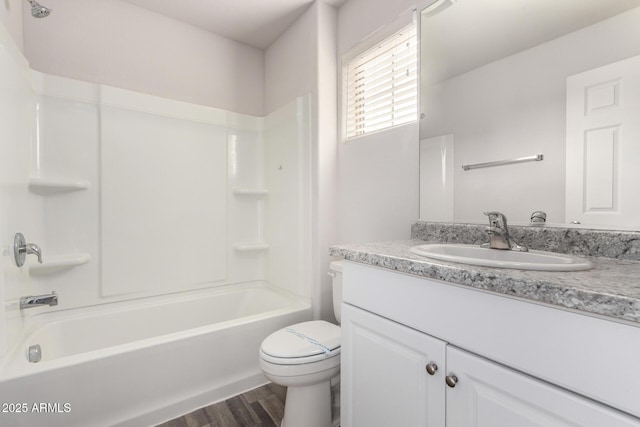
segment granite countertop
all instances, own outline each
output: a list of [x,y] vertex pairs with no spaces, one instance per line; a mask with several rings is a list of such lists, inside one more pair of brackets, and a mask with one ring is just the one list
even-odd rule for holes
[[400,272],[467,286],[473,288],[502,294],[627,321],[636,322],[640,327],[640,261],[634,260],[600,257],[586,257],[595,265],[592,270],[573,272],[548,272],[484,267],[433,260],[412,254],[409,250],[412,246],[429,243],[441,243],[443,241],[415,240],[383,242],[366,244],[337,245],[330,248],[330,254],[347,260],[384,268]]

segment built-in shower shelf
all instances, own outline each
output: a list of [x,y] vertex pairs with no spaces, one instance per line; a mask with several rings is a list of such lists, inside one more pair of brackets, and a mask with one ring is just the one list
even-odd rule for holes
[[47,257],[43,255],[43,264],[36,263],[30,264],[29,271],[31,275],[42,275],[69,269],[88,263],[92,259],[89,253],[75,253],[74,254],[70,254],[51,256]]
[[35,177],[31,177],[29,180],[29,188],[32,192],[45,195],[61,192],[67,192],[85,190],[90,187],[90,182],[86,180],[62,179]]
[[234,195],[243,196],[265,196],[269,194],[269,192],[267,189],[249,188],[243,188],[237,187],[233,189],[233,193]]
[[269,244],[265,242],[248,242],[244,243],[240,243],[232,245],[235,251],[242,252],[251,252],[267,250],[269,249]]

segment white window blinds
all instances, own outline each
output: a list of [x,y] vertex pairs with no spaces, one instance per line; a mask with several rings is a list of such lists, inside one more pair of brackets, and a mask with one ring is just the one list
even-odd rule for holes
[[346,140],[369,133],[415,121],[417,117],[417,48],[416,27],[412,24],[350,61],[346,66],[347,95],[346,110]]

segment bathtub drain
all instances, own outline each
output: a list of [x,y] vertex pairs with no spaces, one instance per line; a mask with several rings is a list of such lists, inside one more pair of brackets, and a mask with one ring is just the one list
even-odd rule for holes
[[26,356],[29,362],[33,363],[37,363],[41,360],[42,354],[41,348],[39,344],[35,344],[37,345],[31,345],[28,349]]

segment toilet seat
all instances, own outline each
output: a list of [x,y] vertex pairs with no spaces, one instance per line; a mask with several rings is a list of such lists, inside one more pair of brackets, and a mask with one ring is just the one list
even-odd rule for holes
[[340,354],[340,327],[325,321],[310,321],[293,325],[279,330],[271,334],[264,340],[260,349],[260,355],[263,360],[270,363],[281,365],[296,365],[312,363],[332,358]]

